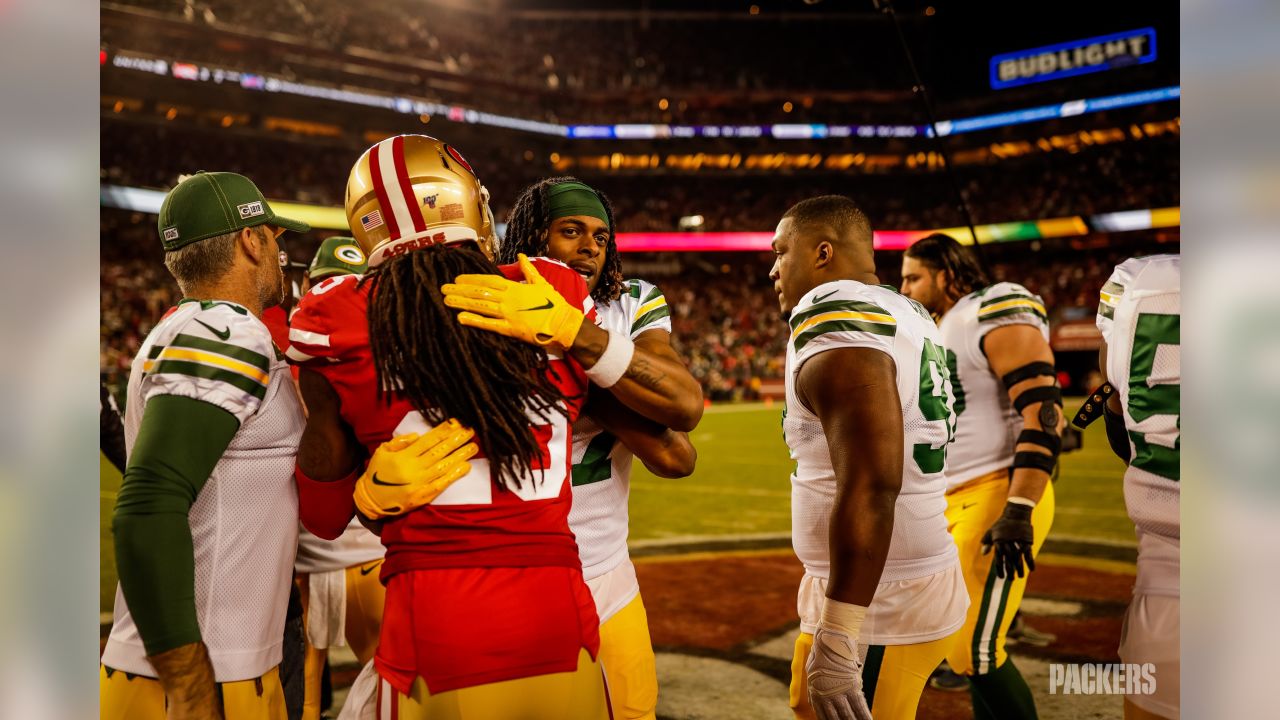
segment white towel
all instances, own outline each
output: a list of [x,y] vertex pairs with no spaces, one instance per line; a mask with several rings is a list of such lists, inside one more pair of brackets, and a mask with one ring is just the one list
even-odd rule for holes
[[319,649],[342,646],[346,645],[345,632],[346,598],[346,569],[341,569],[328,572],[309,574],[309,599],[307,627],[307,637],[312,646]]
[[364,666],[351,687],[338,717],[338,720],[376,720],[377,708],[377,690],[380,679],[371,660]]

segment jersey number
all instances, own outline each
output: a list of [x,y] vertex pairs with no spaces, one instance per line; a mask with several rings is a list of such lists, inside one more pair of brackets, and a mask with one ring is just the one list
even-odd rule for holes
[[943,422],[947,438],[936,447],[930,443],[916,443],[913,447],[913,458],[923,474],[934,474],[944,471],[947,446],[954,438],[956,416],[953,411],[952,376],[948,368],[947,352],[926,338],[921,356],[919,407],[925,419],[932,422]]
[[946,363],[949,370],[954,402],[953,407],[956,417],[960,416],[963,412],[966,406],[965,399],[965,395],[958,370],[958,359],[956,353],[947,348],[941,348],[946,357]]
[[1159,345],[1180,347],[1180,315],[1143,313],[1137,317],[1132,355],[1130,359],[1128,413],[1136,426],[1154,416],[1173,416],[1176,431],[1171,446],[1149,442],[1148,433],[1130,429],[1127,432],[1136,449],[1130,465],[1174,481],[1180,481],[1180,384],[1162,383],[1150,384],[1150,378],[1153,373]]
[[[549,418],[543,418],[533,413],[529,414],[532,426],[536,439],[545,451],[540,461],[534,463],[534,472],[531,477],[521,478],[521,487],[508,487],[521,500],[530,501],[552,499],[558,497],[568,476],[568,441],[569,423],[561,413],[551,413]],[[432,505],[459,505],[492,504],[494,483],[491,478],[489,459],[473,458],[470,462],[471,469],[467,474],[450,486],[433,501]],[[415,410],[405,415],[392,434],[418,433],[423,435],[433,427]]]

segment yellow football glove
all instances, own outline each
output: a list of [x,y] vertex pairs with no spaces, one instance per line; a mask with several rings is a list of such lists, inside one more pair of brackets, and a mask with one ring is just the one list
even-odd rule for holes
[[468,473],[471,467],[467,461],[479,451],[473,439],[474,431],[451,419],[423,435],[413,433],[397,436],[378,447],[356,485],[354,496],[355,502],[362,515],[375,520],[406,513],[431,502],[453,483]]
[[518,261],[526,282],[515,282],[498,275],[480,274],[458,275],[454,282],[441,287],[446,306],[465,311],[459,314],[458,319],[464,325],[494,332],[542,346],[557,344],[564,348],[571,347],[584,320],[584,313],[571,305],[541,275],[525,255],[520,253]]

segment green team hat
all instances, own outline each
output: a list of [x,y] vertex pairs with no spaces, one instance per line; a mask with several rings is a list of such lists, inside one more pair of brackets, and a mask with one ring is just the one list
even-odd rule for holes
[[159,213],[157,226],[165,251],[175,250],[194,242],[258,225],[269,224],[297,232],[307,232],[311,227],[306,223],[276,215],[254,183],[242,175],[226,172],[208,172],[200,171],[181,182],[166,195]]
[[347,274],[364,274],[368,267],[366,256],[353,237],[335,236],[323,241],[312,262],[308,271],[309,278],[314,281],[334,275]]

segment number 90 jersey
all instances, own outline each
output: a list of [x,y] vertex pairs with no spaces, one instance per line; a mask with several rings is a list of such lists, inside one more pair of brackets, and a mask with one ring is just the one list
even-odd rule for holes
[[786,362],[786,412],[783,423],[785,438],[797,467],[792,477],[792,520],[793,548],[810,576],[829,579],[829,519],[835,503],[836,482],[828,444],[819,418],[798,400],[795,383],[805,362],[822,352],[843,348],[870,348],[889,354],[894,360],[901,408],[884,408],[884,412],[900,412],[904,429],[903,483],[896,504],[893,534],[880,583],[920,578],[940,572],[959,562],[956,547],[947,529],[945,457],[955,426],[951,385],[939,330],[923,307],[894,290],[841,279],[818,286],[803,297],[792,312]]
[[[1118,265],[1101,291],[1097,322],[1107,346],[1106,377],[1119,394],[1130,445],[1130,462],[1124,477],[1126,507],[1137,528],[1139,543],[1139,585],[1158,582],[1162,589],[1177,592],[1178,576],[1180,445],[1180,255],[1157,255],[1131,259]],[[1153,566],[1163,558],[1170,572],[1144,574],[1144,566]]]
[[[575,359],[552,357],[548,374],[569,400],[568,418],[556,412],[544,419],[532,414],[530,422],[544,450],[530,477],[521,478],[521,487],[503,490],[492,480],[482,438],[476,437],[481,452],[470,461],[471,472],[449,487],[433,503],[385,522],[380,536],[387,550],[383,581],[405,570],[453,567],[489,567],[580,566],[577,547],[567,521],[571,502],[570,469],[571,425],[581,411],[589,381]],[[291,320],[289,359],[324,376],[340,398],[340,414],[370,454],[382,443],[401,433],[424,433],[432,426],[400,395],[380,396],[368,336],[367,312],[370,286],[359,282],[361,277],[347,274],[320,282],[303,298]],[[591,321],[596,316],[582,277],[561,263],[537,257],[532,263],[570,304],[584,310]],[[517,264],[500,267],[506,278],[517,280],[521,277]]]

